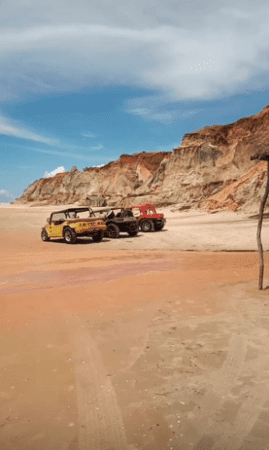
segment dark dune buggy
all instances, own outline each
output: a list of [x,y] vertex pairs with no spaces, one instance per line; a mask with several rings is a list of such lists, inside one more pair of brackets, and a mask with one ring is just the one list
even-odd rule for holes
[[105,236],[112,238],[118,238],[121,232],[127,232],[130,237],[135,237],[139,230],[137,219],[134,216],[132,211],[123,208],[117,207],[103,207],[98,209],[91,209],[90,217],[99,218],[104,220],[106,227]]

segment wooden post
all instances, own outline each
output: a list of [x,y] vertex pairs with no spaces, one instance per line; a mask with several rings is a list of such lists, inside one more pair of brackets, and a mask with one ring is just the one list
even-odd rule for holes
[[260,209],[258,225],[257,230],[257,240],[259,255],[259,290],[263,290],[263,282],[264,266],[263,249],[261,241],[261,233],[264,209],[269,192],[269,159],[267,162],[267,178],[266,189],[263,197],[261,202]]

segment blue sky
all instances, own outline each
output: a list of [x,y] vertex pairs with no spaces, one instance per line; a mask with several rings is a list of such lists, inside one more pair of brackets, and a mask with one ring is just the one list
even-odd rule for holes
[[206,0],[173,2],[134,0],[116,0],[112,3],[106,0],[80,0],[73,2],[66,0],[10,0],[0,3],[0,136],[1,147],[0,174],[0,202],[9,202],[20,195],[30,183],[59,169],[69,171],[74,165],[80,169],[105,164],[125,153],[129,154],[145,151],[170,151],[180,143],[184,134],[210,125],[232,123],[240,118],[255,114],[269,103],[268,90],[269,57],[268,52],[269,32],[268,21],[269,3],[265,1],[254,1]]

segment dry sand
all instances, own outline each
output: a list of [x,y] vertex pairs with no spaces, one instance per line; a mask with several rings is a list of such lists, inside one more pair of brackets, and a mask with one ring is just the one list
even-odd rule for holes
[[[205,212],[190,211],[188,212],[172,212],[167,208],[158,210],[158,212],[163,212],[168,221],[164,229],[156,237],[155,233],[150,233],[145,235],[141,233],[135,238],[129,239],[122,235],[120,239],[116,241],[110,241],[108,246],[108,240],[104,239],[98,246],[98,249],[107,250],[115,249],[120,250],[128,250],[132,242],[132,248],[138,250],[157,250],[161,249],[172,250],[207,251],[257,251],[256,235],[257,219],[251,219],[248,214],[229,212],[222,212],[215,214],[209,214]],[[0,206],[0,230],[16,231],[19,229],[25,232],[31,233],[31,237],[40,237],[40,228],[46,224],[46,219],[52,211],[63,209],[75,205],[37,207],[11,206]],[[269,220],[265,219],[263,225],[263,243],[269,246]],[[16,213],[19,219],[14,221],[10,219],[10,214]]]
[[[167,223],[164,232],[139,234],[137,238],[124,237],[115,241],[107,239],[97,244],[85,239],[70,247],[61,241],[41,242],[40,228],[51,211],[59,208],[0,207],[1,278],[0,285],[0,450],[269,450],[269,370],[268,337],[269,315],[268,289],[257,290],[258,260],[256,249],[256,222],[238,214],[171,213],[166,209]],[[263,238],[265,250],[269,239],[265,220]],[[269,282],[268,259],[266,253],[265,288]],[[224,252],[224,250],[242,250],[238,252]]]

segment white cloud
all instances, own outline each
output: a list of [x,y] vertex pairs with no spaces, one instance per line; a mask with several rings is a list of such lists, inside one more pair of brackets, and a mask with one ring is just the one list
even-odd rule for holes
[[[39,153],[47,154],[51,155],[60,156],[63,158],[69,158],[76,159],[84,161],[92,161],[92,156],[90,156],[82,155],[76,152],[71,153],[64,151],[63,151],[56,149],[52,149],[48,150],[46,149],[33,147],[23,146],[16,146],[16,148],[18,147]],[[88,149],[84,149],[82,150],[89,151]]]
[[0,189],[0,197],[4,197],[5,199],[9,199],[14,200],[15,198],[15,196],[10,192],[4,189]]
[[64,167],[65,166],[61,166],[57,168],[50,172],[46,171],[43,177],[43,178],[47,178],[55,176],[58,173],[62,173],[66,171]]
[[[75,158],[83,160],[89,160],[89,157],[77,153],[77,146],[71,145],[67,143],[63,142],[56,138],[50,138],[36,132],[30,129],[19,122],[6,117],[0,115],[0,135],[4,135],[21,139],[31,141],[42,144],[46,144],[50,147],[54,148],[49,150],[43,148],[23,147],[40,153],[44,153],[62,156]],[[103,149],[103,145],[99,144],[89,148],[87,147],[83,148],[80,146],[80,150],[88,152],[91,151],[97,151]],[[71,150],[71,152],[67,152],[66,150]]]
[[95,138],[96,137],[93,133],[89,132],[87,133],[82,133],[82,137],[89,138]]
[[91,146],[90,149],[93,150],[99,150],[103,149],[103,145],[101,144],[99,144],[95,146]]
[[[62,0],[10,0],[1,6],[0,29],[1,83],[0,98],[5,99],[30,95],[34,92],[57,92],[78,89],[84,86],[105,85],[127,85],[154,90],[177,101],[188,100],[213,100],[245,91],[254,80],[252,90],[258,90],[267,85],[269,68],[268,51],[269,30],[268,21],[269,3],[261,0],[253,7],[253,2],[240,0],[223,0],[175,3],[169,4],[160,0],[149,0],[145,6],[144,0],[118,0],[114,2],[94,0],[83,0],[75,3]],[[159,121],[174,120],[171,112],[165,116],[158,110],[154,118]],[[266,73],[265,79],[257,84],[254,79],[262,72]]]
[[105,166],[107,164],[103,164],[99,165],[95,165],[91,166],[92,168],[96,167],[97,168]]
[[176,120],[185,120],[205,110],[199,108],[187,110],[182,110],[176,109],[177,103],[175,100],[168,97],[161,96],[155,95],[157,96],[147,96],[133,99],[126,101],[126,112],[137,115],[147,120],[156,121],[162,123],[170,123]]
[[33,141],[43,143],[50,145],[60,145],[60,140],[56,139],[49,138],[36,133],[20,124],[19,122],[12,120],[2,116],[0,116],[0,134],[14,137]]

